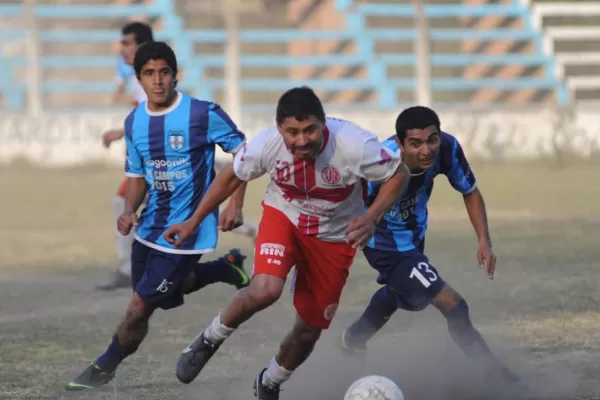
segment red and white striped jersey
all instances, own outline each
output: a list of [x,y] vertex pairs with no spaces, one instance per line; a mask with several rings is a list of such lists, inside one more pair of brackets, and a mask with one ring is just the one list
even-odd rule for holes
[[382,182],[388,179],[395,173],[401,162],[399,153],[388,149],[381,144],[375,135],[348,121],[334,118],[327,118],[322,147],[316,158],[304,161],[297,158],[288,150],[276,125],[271,126],[260,133],[245,145],[243,149],[237,153],[233,164],[234,172],[239,179],[249,181],[268,173],[271,178],[263,203],[282,211],[305,235],[313,235],[325,241],[339,242],[345,240],[344,232],[350,221],[364,212],[364,200],[366,193],[366,181]]

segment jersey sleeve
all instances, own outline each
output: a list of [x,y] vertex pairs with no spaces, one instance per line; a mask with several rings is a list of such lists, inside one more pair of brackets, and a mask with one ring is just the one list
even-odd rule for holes
[[131,115],[125,120],[124,135],[126,146],[126,152],[125,173],[127,177],[140,178],[144,177],[143,160],[141,156],[135,146],[132,139],[132,124],[133,116]]
[[117,84],[124,84],[128,80],[130,73],[130,69],[131,67],[127,65],[122,57],[119,57],[119,59],[115,73],[115,80]]
[[263,175],[267,172],[267,161],[263,153],[266,143],[266,132],[262,132],[254,138],[248,142],[243,144],[242,148],[236,155],[234,159],[233,166],[234,172],[239,179],[245,181],[249,181],[257,178]]
[[476,179],[473,173],[461,146],[459,142],[454,137],[450,144],[450,150],[451,154],[449,158],[449,161],[442,172],[446,175],[450,183],[454,189],[463,194],[467,194],[473,191],[476,187]]
[[355,165],[355,173],[359,176],[371,182],[380,183],[386,181],[394,175],[401,163],[399,152],[391,150],[380,143],[375,135],[365,132],[365,139],[362,151],[358,156],[359,160]]
[[219,105],[212,103],[209,109],[209,115],[208,138],[210,142],[218,145],[224,152],[231,153],[235,153],[239,151],[246,141],[245,135],[238,129],[236,125],[222,109]]

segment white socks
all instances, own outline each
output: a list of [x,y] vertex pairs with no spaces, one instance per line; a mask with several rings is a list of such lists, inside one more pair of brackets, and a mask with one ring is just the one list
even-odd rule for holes
[[263,375],[262,379],[262,383],[264,386],[271,387],[278,385],[280,385],[289,379],[294,371],[289,371],[278,364],[275,357],[273,357],[267,369]]
[[213,320],[211,324],[204,332],[204,339],[205,339],[212,343],[221,343],[231,335],[235,330],[235,328],[231,328],[226,326],[221,323],[219,313]]
[[[275,357],[273,357],[267,369],[263,375],[262,380],[263,385],[270,387],[280,385],[289,379],[294,371],[289,371],[278,364]],[[204,330],[204,339],[215,344],[221,343],[231,335],[236,329],[225,326],[220,322],[220,314],[215,317],[210,325]]]

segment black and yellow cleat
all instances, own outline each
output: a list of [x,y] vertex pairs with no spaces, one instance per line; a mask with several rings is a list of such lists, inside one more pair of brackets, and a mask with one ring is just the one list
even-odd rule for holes
[[94,363],[88,367],[77,377],[67,384],[64,390],[71,391],[78,391],[90,389],[98,389],[105,385],[113,379],[115,375],[115,371],[109,371],[111,372],[104,371],[97,365]]
[[244,269],[244,260],[248,257],[241,253],[239,249],[232,249],[224,256],[228,266],[229,265],[235,272],[235,279],[232,283],[238,289],[244,288],[250,285],[250,278]]

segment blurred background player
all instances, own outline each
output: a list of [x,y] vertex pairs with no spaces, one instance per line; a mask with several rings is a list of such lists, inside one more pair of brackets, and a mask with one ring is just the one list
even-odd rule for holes
[[[177,61],[171,48],[164,42],[147,42],[138,48],[134,62],[136,75],[148,97],[148,101],[135,108],[124,121],[127,152],[126,173],[129,179],[126,190],[125,208],[118,220],[118,231],[126,236],[135,225],[135,239],[132,249],[132,276],[134,291],[125,316],[115,333],[108,349],[67,386],[66,390],[80,390],[99,387],[111,380],[122,360],[135,352],[147,334],[149,319],[157,308],[166,310],[182,306],[185,294],[196,291],[209,284],[223,282],[242,288],[249,284],[249,279],[243,269],[243,256],[238,253],[233,257],[226,256],[208,263],[198,263],[202,254],[215,250],[218,236],[216,207],[191,236],[177,249],[163,239],[162,233],[171,226],[188,218],[196,208],[211,183],[213,175],[214,147],[218,144],[225,152],[234,153],[245,144],[245,137],[217,104],[198,100],[177,91]],[[241,217],[245,186],[241,186],[233,195],[228,205],[220,215],[219,225],[234,227]],[[137,212],[148,192],[147,203],[138,222]]]
[[[118,103],[125,95],[129,95],[131,103],[134,108],[146,100],[146,94],[135,76],[133,65],[135,53],[138,46],[149,41],[153,41],[153,32],[151,27],[147,24],[139,22],[132,22],[124,26],[121,31],[120,50],[120,55],[117,68],[116,79],[117,87],[112,97],[113,103]],[[117,270],[113,272],[109,281],[96,287],[101,290],[109,290],[131,287],[131,250],[134,239],[134,231],[122,236],[117,230],[115,234],[117,246]],[[124,177],[115,195],[111,201],[111,207],[114,217],[118,218],[123,212],[125,203],[125,192],[127,177]],[[123,139],[124,133],[123,128],[109,130],[104,133],[102,138],[104,147],[109,148],[112,142]]]
[[[257,312],[269,307],[280,297],[288,274],[295,264],[297,273],[294,298],[294,305],[297,312],[294,327],[281,344],[280,351],[256,377],[254,385],[255,395],[261,400],[279,400],[280,386],[310,355],[323,330],[330,327],[357,248],[366,244],[372,235],[376,223],[393,203],[408,181],[408,169],[402,165],[397,154],[384,148],[373,134],[347,121],[326,117],[320,100],[309,87],[293,88],[282,95],[277,106],[276,122],[253,139],[235,158],[233,166],[226,167],[217,177],[191,219],[167,229],[164,236],[176,246],[185,241],[201,222],[240,185],[266,174],[272,177],[265,196],[263,214],[258,233],[253,278],[248,289],[240,291],[223,312],[216,316],[212,322],[181,354],[177,367],[177,378],[187,384],[194,379],[226,339],[244,322]],[[363,179],[381,182],[380,190],[368,209],[364,210]]]
[[[137,79],[133,66],[133,61],[137,47],[143,43],[154,40],[152,28],[147,24],[139,22],[133,22],[124,26],[121,31],[120,52],[119,62],[116,77],[117,87],[113,95],[113,102],[118,103],[127,92],[130,96],[134,107],[146,101],[146,94]],[[131,249],[134,238],[134,232],[124,236],[116,231],[117,253],[117,269],[106,283],[96,287],[101,290],[111,290],[131,287]],[[127,179],[126,176],[121,183],[116,194],[111,201],[111,206],[115,219],[119,217],[124,209],[125,190]],[[246,236],[254,240],[256,238],[257,226],[253,223],[242,221],[241,225],[234,229],[233,232]],[[120,128],[107,131],[103,134],[103,145],[108,149],[113,142],[123,139],[124,130]],[[217,171],[224,167],[224,163],[215,160],[215,167]]]
[[[471,323],[468,305],[459,293],[447,285],[423,252],[428,221],[427,204],[433,189],[434,177],[445,174],[453,188],[463,195],[464,203],[478,239],[477,258],[480,266],[492,280],[494,275],[496,259],[492,249],[484,200],[477,186],[475,177],[457,139],[451,135],[441,131],[440,121],[436,113],[430,108],[417,106],[404,110],[398,117],[396,123],[396,137],[385,140],[384,145],[395,151],[400,150],[403,162],[411,169],[411,179],[407,190],[385,215],[376,228],[375,234],[363,252],[370,265],[380,273],[376,281],[383,285],[373,296],[363,315],[342,334],[342,348],[350,353],[364,353],[367,343],[384,325],[398,308],[410,311],[421,311],[431,303],[446,317],[450,336],[465,353],[481,363],[490,377],[512,382],[518,380],[492,353],[479,333]],[[369,182],[368,201],[372,201],[380,190],[380,184]]]

